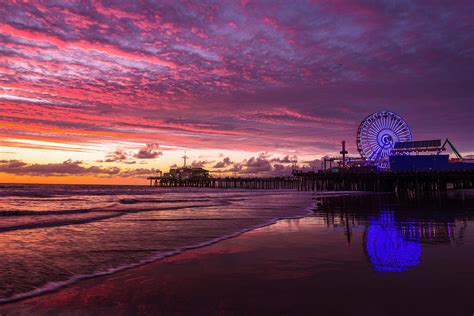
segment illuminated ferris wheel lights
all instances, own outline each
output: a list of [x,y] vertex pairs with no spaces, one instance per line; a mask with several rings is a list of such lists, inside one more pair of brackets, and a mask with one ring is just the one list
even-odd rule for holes
[[391,154],[395,143],[409,141],[412,139],[412,134],[406,122],[398,115],[389,111],[380,111],[366,117],[360,124],[357,135],[357,147],[359,152],[364,159],[378,164],[382,164],[385,158]]

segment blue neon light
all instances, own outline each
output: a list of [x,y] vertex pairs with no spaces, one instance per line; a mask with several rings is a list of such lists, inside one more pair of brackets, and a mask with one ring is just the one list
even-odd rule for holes
[[361,122],[358,131],[357,143],[358,149],[362,157],[375,163],[378,167],[383,169],[388,167],[387,157],[390,156],[394,147],[396,142],[403,142],[412,140],[412,136],[411,131],[406,122],[398,115],[389,111],[380,111],[369,116]]
[[383,211],[380,215],[370,220],[366,238],[366,248],[368,256],[372,264],[373,270],[381,272],[401,272],[406,271],[410,268],[419,264],[421,255],[421,243],[417,240],[406,240],[398,227],[396,227],[393,212],[389,211]]

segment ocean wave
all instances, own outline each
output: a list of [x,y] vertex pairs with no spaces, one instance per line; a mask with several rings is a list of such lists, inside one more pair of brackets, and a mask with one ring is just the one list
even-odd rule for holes
[[102,207],[85,208],[81,209],[57,210],[38,211],[24,210],[0,211],[0,217],[5,216],[40,216],[63,215],[69,215],[89,213],[96,212],[101,212],[106,211],[117,205],[114,203],[112,204],[106,205]]
[[[207,207],[228,205],[232,202],[227,199],[184,199],[180,200],[176,199],[172,200],[143,199],[144,200],[132,199],[122,199],[117,203],[111,203],[99,206],[88,208],[67,209],[59,210],[40,210],[36,211],[32,210],[0,210],[0,217],[21,216],[43,216],[66,215],[82,214],[89,213],[109,211],[117,211],[131,213],[150,211],[170,210],[186,208]],[[177,206],[166,206],[168,207],[151,206],[144,208],[129,208],[129,209],[121,207],[121,205],[129,205],[146,203],[161,204],[170,203],[168,204],[187,203],[195,202],[209,203],[207,204],[197,204]]]
[[245,220],[256,220],[261,219],[258,217],[231,217],[227,218],[169,218],[149,219],[138,219],[133,221],[140,222],[157,222],[178,221],[224,221]]
[[83,218],[75,219],[58,220],[39,222],[21,224],[9,226],[0,227],[0,233],[5,232],[21,230],[34,229],[51,227],[55,227],[73,225],[83,224],[102,220],[109,219],[123,215],[123,213],[118,212],[111,214],[107,214],[99,216]]
[[[212,189],[204,188],[151,188],[147,186],[126,186],[86,185],[52,185],[24,184],[20,185],[4,184],[0,184],[0,197],[20,197],[45,198],[50,198],[68,196],[114,196],[123,195],[146,196],[161,194],[181,194],[184,192],[191,192],[196,193],[198,190],[202,195],[205,199],[207,194],[218,192],[220,189],[210,188]],[[251,193],[252,196],[261,196],[275,194],[274,190],[260,191],[249,191],[245,189],[230,190],[220,191],[225,193],[227,197],[247,197]],[[281,193],[288,190],[275,190]]]
[[0,197],[23,197],[42,198],[51,198],[55,196],[56,195],[46,192],[14,192],[4,191],[0,191]]
[[[178,210],[190,208],[199,208],[214,207],[226,205],[225,203],[215,203],[213,204],[209,204],[199,205],[201,204],[192,205],[174,206],[158,208],[154,207],[141,209],[116,209],[107,211],[107,214],[93,217],[74,219],[65,219],[53,220],[15,225],[0,227],[0,233],[4,232],[20,230],[34,229],[82,224],[123,216],[127,214],[132,214],[144,212],[152,212],[163,211]],[[78,210],[81,212],[70,211],[68,214],[60,211],[47,214],[45,215],[61,215],[80,214],[98,212],[104,213],[104,210],[98,209],[89,209],[88,211],[84,210]],[[36,215],[40,215],[47,212],[32,212]],[[19,215],[10,215],[14,217]],[[30,214],[21,214],[24,215],[32,215]]]
[[124,204],[129,204],[150,203],[176,203],[197,202],[208,202],[215,201],[215,199],[204,199],[200,198],[186,199],[143,199],[129,198],[119,199],[119,203]]

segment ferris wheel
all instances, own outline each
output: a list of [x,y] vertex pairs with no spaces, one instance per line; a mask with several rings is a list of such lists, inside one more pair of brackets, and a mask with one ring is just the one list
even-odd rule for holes
[[371,161],[381,166],[384,164],[385,158],[390,155],[396,142],[403,142],[412,140],[412,135],[410,129],[405,121],[398,115],[389,111],[380,111],[366,117],[360,124],[357,135],[357,147],[359,152],[364,159]]

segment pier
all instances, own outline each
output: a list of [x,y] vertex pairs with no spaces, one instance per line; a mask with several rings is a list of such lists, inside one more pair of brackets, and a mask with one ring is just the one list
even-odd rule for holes
[[267,189],[271,190],[284,189],[291,189],[298,190],[301,180],[294,177],[270,177],[264,178],[248,177],[214,177],[202,178],[180,179],[170,179],[162,177],[148,177],[151,187],[192,187],[209,188],[232,189],[230,188],[239,189]]
[[[265,189],[276,190],[280,189],[306,191],[354,191],[406,193],[417,192],[439,192],[451,189],[474,189],[474,159],[464,158],[448,138],[443,143],[441,139],[421,140],[412,140],[411,130],[401,117],[391,111],[379,111],[368,116],[361,123],[357,132],[356,144],[360,157],[349,157],[345,140],[341,142],[342,146],[339,157],[323,157],[320,171],[293,170],[291,176],[269,177],[212,177],[210,171],[200,167],[187,166],[186,162],[189,157],[183,156],[183,166],[170,168],[169,172],[155,174],[158,176],[148,177],[151,187],[191,187],[233,189]],[[449,145],[456,158],[450,158],[449,154],[445,154]],[[333,168],[333,162],[338,164]]]
[[161,177],[149,177],[150,187],[195,187],[229,189],[268,189],[272,190],[283,189],[290,189],[302,191],[361,191],[384,192],[401,192],[442,191],[450,189],[465,189],[474,188],[474,170],[434,171],[419,171],[401,172],[387,171],[361,172],[357,170],[350,170],[338,169],[338,172],[311,172],[293,171],[293,176],[287,177],[250,178],[238,177],[214,177],[190,179],[168,179]]
[[300,189],[307,191],[361,191],[384,192],[400,192],[443,191],[449,189],[463,189],[474,188],[474,170],[460,171],[413,171],[407,172],[379,171],[364,173],[353,171],[339,169],[337,173],[325,172],[307,172],[293,171],[294,176],[300,180]]

